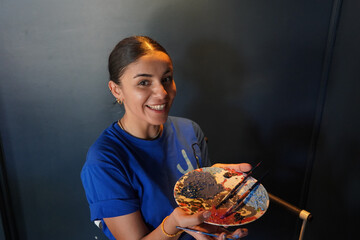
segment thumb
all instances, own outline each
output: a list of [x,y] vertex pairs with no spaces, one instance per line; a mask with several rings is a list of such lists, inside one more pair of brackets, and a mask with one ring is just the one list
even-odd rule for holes
[[192,215],[188,215],[184,218],[182,223],[183,225],[183,227],[189,227],[198,225],[202,223],[207,219],[210,217],[211,213],[210,211],[206,211],[202,212],[196,213]]

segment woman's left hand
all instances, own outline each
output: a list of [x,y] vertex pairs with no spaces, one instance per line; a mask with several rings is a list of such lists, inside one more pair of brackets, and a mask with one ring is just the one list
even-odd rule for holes
[[[240,228],[233,232],[230,232],[226,229],[222,227],[208,224],[203,222],[210,217],[210,211],[199,212],[192,215],[188,215],[185,211],[178,207],[177,207],[169,217],[169,219],[164,223],[175,226],[188,227],[192,229],[213,234],[219,237],[213,237],[199,233],[196,233],[192,231],[184,231],[191,235],[197,240],[222,240],[230,237],[234,239],[239,239],[246,236],[248,234],[248,230],[244,228]],[[168,225],[164,227],[169,227]]]
[[232,164],[216,163],[218,164],[214,164],[212,167],[229,168],[235,170],[239,172],[248,172],[250,171],[252,167],[251,165],[247,163]]
[[233,232],[231,232],[226,229],[222,227],[204,223],[197,226],[191,227],[199,231],[211,233],[219,236],[215,238],[202,234],[191,232],[186,232],[191,235],[196,239],[199,240],[215,240],[213,239],[220,240],[225,240],[226,238],[239,239],[244,237],[248,235],[248,230],[245,228],[240,228],[236,230]]

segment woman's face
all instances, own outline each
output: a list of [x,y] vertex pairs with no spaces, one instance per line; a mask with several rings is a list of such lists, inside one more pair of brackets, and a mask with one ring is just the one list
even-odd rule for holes
[[125,116],[128,124],[157,125],[163,124],[167,119],[169,111],[176,94],[176,86],[173,77],[173,68],[172,63],[168,55],[159,51],[155,51],[140,58],[135,62],[128,65],[120,79],[121,83],[120,89],[120,99],[123,100],[125,109]]

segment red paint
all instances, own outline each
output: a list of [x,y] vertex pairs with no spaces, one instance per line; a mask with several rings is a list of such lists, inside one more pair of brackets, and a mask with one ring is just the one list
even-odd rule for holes
[[231,225],[236,224],[236,219],[235,221],[234,215],[231,215],[223,219],[221,219],[221,215],[222,216],[226,213],[227,209],[225,208],[214,209],[216,208],[214,207],[213,207],[210,209],[211,215],[207,220],[207,222],[215,223],[216,224],[227,225]]

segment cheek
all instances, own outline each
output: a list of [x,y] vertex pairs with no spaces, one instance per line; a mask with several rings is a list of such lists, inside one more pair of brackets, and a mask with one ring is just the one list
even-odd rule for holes
[[136,107],[141,107],[146,101],[148,97],[148,95],[141,91],[136,91],[138,92],[132,92],[132,94],[131,95],[127,94],[125,97],[126,101],[127,99],[127,104]]

